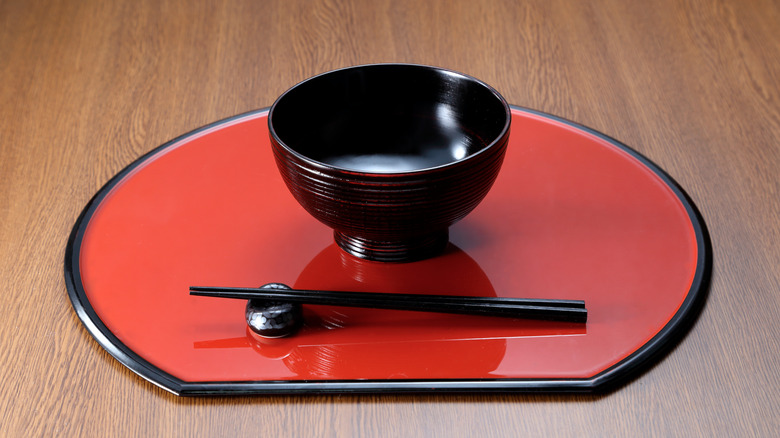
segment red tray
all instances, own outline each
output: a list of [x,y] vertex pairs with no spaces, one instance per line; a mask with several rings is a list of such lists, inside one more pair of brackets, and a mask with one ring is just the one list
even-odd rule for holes
[[[357,259],[342,252],[333,242],[331,230],[314,220],[293,200],[277,172],[269,144],[266,109],[226,119],[184,135],[147,153],[110,180],[87,205],[74,227],[66,252],[65,276],[72,305],[88,330],[107,351],[141,377],[180,395],[321,392],[488,391],[589,391],[610,388],[633,376],[684,334],[705,298],[711,263],[711,250],[703,220],[682,190],[662,170],[625,145],[575,123],[513,106],[512,134],[504,166],[493,189],[472,214],[451,228],[447,253],[429,260],[404,264],[386,264]],[[271,341],[253,336],[244,319],[244,301],[189,296],[189,285],[255,286],[278,281],[302,289],[451,294],[585,300],[590,315],[585,324],[314,306],[305,308],[306,324],[296,336]]]

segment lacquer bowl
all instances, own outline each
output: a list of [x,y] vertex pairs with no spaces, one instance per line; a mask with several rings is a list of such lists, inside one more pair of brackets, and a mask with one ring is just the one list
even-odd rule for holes
[[321,74],[297,84],[279,97],[270,109],[268,121],[272,147],[282,178],[294,197],[312,216],[333,229],[336,242],[346,252],[365,259],[387,262],[406,262],[434,256],[444,249],[448,240],[448,228],[473,210],[486,195],[497,177],[509,138],[511,114],[508,104],[497,91],[479,80],[463,74],[435,67],[403,64],[378,64],[352,67]]

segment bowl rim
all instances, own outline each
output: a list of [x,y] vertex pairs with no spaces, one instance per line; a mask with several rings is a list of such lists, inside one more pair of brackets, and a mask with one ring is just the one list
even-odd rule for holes
[[[504,97],[492,86],[470,75],[446,68],[422,64],[408,63],[370,63],[350,66],[327,71],[313,76],[303,80],[290,87],[275,100],[268,113],[268,128],[274,142],[290,154],[319,170],[340,172],[346,174],[380,178],[396,177],[430,172],[471,161],[478,156],[486,153],[499,144],[504,142],[510,129],[512,116],[510,107]],[[286,144],[277,134],[273,125],[273,114],[278,103],[287,95],[300,86],[321,77],[348,70],[376,67],[387,67],[408,67],[439,71],[474,82],[483,87],[496,97],[504,108],[505,118],[504,124],[499,134],[488,144],[481,149],[461,159],[434,166],[397,172],[370,172],[328,164],[311,158],[296,151]]]

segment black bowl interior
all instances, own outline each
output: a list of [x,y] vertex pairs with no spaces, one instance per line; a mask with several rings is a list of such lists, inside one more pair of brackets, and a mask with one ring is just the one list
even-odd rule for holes
[[374,65],[344,69],[317,76],[294,87],[277,100],[268,119],[277,138],[291,150],[310,159],[335,167],[370,173],[404,172],[427,169],[463,159],[485,148],[501,135],[511,115],[502,98],[493,90],[472,78],[448,71],[429,67],[409,65]]

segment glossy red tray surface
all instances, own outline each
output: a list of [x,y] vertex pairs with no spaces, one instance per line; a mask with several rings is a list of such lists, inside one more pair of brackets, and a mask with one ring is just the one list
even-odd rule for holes
[[[115,357],[146,378],[177,393],[194,393],[446,389],[594,389],[599,378],[624,365],[626,374],[678,335],[668,332],[690,319],[708,273],[706,234],[692,206],[668,177],[633,151],[590,130],[544,114],[513,107],[512,134],[503,168],[492,190],[474,212],[450,229],[450,246],[444,255],[416,263],[392,264],[364,261],[345,254],[333,242],[332,231],[309,216],[291,197],[275,166],[268,137],[267,111],[254,112],[223,121],[170,142],[138,160],[109,183],[88,206],[73,233],[66,262],[66,275],[75,308],[90,331]],[[551,322],[413,312],[306,306],[306,325],[296,336],[270,341],[257,338],[246,327],[243,301],[189,296],[188,286],[257,286],[279,281],[301,289],[312,289],[571,299],[585,300],[590,315],[587,324]]]

